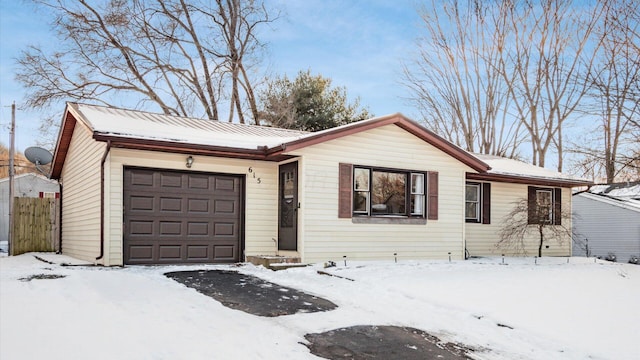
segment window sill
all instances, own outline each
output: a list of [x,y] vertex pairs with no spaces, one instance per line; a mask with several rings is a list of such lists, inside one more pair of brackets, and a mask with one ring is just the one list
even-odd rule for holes
[[353,216],[352,219],[352,223],[357,224],[404,224],[423,225],[427,223],[427,218],[412,218],[402,217],[380,216],[376,217],[360,216]]

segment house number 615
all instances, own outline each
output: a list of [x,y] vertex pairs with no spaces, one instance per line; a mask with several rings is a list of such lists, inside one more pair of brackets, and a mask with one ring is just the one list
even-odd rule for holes
[[261,178],[258,177],[257,179],[256,174],[253,170],[252,167],[249,167],[248,170],[249,173],[251,173],[253,178],[257,180],[256,181],[259,185],[261,182]]

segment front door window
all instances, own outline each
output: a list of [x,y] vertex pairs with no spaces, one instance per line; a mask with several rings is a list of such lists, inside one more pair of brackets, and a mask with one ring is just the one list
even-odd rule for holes
[[278,222],[279,226],[278,231],[278,250],[297,250],[297,213],[298,207],[297,166],[298,162],[294,162],[279,166],[279,203]]
[[288,228],[293,227],[293,222],[295,207],[294,201],[295,181],[294,171],[286,171],[281,173],[282,194],[281,205],[281,227],[285,227]]

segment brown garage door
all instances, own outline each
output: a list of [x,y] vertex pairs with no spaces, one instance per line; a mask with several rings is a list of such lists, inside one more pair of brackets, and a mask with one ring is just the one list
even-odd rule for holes
[[226,263],[238,261],[242,246],[241,225],[242,190],[242,178],[238,176],[132,168],[126,168],[124,172],[124,264],[206,263]]

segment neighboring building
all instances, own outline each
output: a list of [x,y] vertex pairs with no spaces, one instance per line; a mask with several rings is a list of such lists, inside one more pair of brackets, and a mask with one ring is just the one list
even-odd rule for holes
[[619,262],[627,262],[632,261],[637,263],[640,258],[640,182],[630,182],[621,184],[597,185],[584,192],[573,194],[574,210],[573,224],[574,234],[573,256],[593,256],[614,259]]
[[[14,176],[14,197],[59,197],[60,191],[60,187],[57,181],[49,179],[41,175],[33,173],[26,173]],[[8,241],[9,225],[9,178],[4,178],[0,180],[0,241]]]
[[[178,117],[97,106],[69,103],[66,108],[54,156],[51,176],[63,184],[62,225],[62,253],[106,265],[182,263],[218,263],[244,261],[248,255],[276,255],[300,257],[306,263],[343,260],[343,256],[355,260],[393,259],[395,253],[401,258],[426,259],[464,258],[466,247],[472,255],[489,255],[505,251],[495,251],[496,229],[516,199],[528,197],[547,211],[553,222],[559,209],[571,209],[571,187],[586,185],[590,182],[510,160],[470,154],[400,114],[370,119],[314,133]],[[571,247],[569,239],[560,246],[551,246],[544,255],[570,255]],[[538,249],[535,233],[527,242],[527,249]]]

